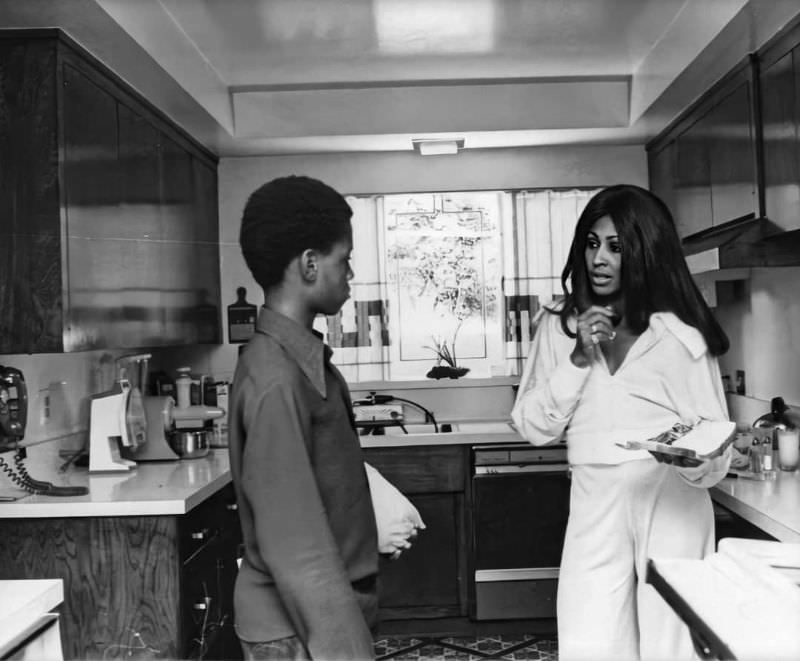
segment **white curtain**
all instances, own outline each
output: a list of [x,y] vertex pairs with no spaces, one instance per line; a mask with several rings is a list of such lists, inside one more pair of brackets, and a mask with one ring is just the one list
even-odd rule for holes
[[520,191],[514,194],[514,217],[507,220],[507,231],[513,238],[505,242],[507,255],[514,256],[505,260],[506,331],[506,356],[510,373],[517,373],[525,356],[534,330],[532,321],[539,308],[562,295],[560,276],[568,256],[577,219],[588,201],[599,189],[587,190],[556,190]]
[[326,342],[334,349],[335,355],[334,361],[349,383],[385,380],[388,361],[388,333],[385,285],[380,279],[380,263],[382,236],[380,229],[380,219],[382,215],[382,198],[378,196],[359,197],[346,195],[346,200],[353,210],[352,224],[354,245],[351,263],[354,275],[351,285],[351,297],[336,316],[316,319],[315,327],[325,335]]

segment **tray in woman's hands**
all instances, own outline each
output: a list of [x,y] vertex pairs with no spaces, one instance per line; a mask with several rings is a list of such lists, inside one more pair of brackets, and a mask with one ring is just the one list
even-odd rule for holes
[[630,441],[616,444],[626,449],[635,450],[647,450],[651,452],[699,460],[707,460],[721,455],[736,437],[736,423],[731,421],[718,421],[702,420],[694,426],[678,423],[668,430],[650,439],[639,441]]

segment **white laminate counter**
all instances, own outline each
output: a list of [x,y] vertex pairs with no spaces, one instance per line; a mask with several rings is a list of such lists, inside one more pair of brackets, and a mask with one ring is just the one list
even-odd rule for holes
[[25,635],[27,630],[41,616],[57,607],[64,599],[63,581],[59,579],[43,579],[41,580],[0,580],[0,656],[4,655],[20,642],[19,638]]
[[759,481],[739,477],[735,478],[726,477],[710,490],[712,499],[768,533],[782,542],[800,542],[800,475],[799,471],[791,472],[777,471],[776,479]]
[[205,457],[195,459],[153,462],[139,462],[136,468],[126,473],[89,474],[87,469],[73,468],[66,473],[47,477],[35,476],[58,485],[73,486],[89,486],[89,495],[70,497],[26,495],[19,489],[5,488],[2,494],[21,496],[19,500],[12,502],[0,502],[0,518],[35,518],[158,515],[184,514],[231,482],[227,449],[214,449]]
[[720,542],[719,551],[702,560],[667,558],[652,558],[649,563],[647,579],[700,639],[707,644],[714,658],[751,659],[755,661],[782,659],[795,661],[800,658],[800,588],[793,579],[800,567],[800,545],[758,540],[728,538]]

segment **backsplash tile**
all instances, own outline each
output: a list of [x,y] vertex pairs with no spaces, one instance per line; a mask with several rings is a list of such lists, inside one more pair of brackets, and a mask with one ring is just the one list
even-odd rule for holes
[[729,337],[731,346],[730,351],[719,359],[722,375],[728,374],[734,380],[736,370],[744,370],[746,377],[746,396],[765,402],[766,412],[771,398],[781,395],[788,405],[800,406],[800,300],[797,295],[800,284],[800,267],[754,268],[746,284],[745,295],[735,301],[719,305],[715,311],[718,320]]

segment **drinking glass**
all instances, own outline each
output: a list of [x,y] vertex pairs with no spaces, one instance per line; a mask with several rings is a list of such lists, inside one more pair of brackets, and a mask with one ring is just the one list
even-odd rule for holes
[[778,455],[779,468],[784,471],[795,471],[800,463],[800,430],[796,429],[777,429]]

